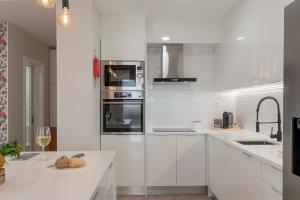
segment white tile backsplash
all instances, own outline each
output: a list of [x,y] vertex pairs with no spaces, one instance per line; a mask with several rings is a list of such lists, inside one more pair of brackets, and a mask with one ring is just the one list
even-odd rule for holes
[[[283,115],[283,90],[276,90],[276,91],[249,93],[251,94],[236,95],[236,117],[237,121],[243,124],[244,128],[251,131],[256,131],[256,111],[258,103],[263,97],[268,96],[273,96],[278,100],[280,104],[281,120]],[[277,121],[277,108],[275,102],[271,100],[267,100],[261,104],[259,116],[259,121],[263,122],[265,121],[270,122]],[[270,135],[271,131],[271,127],[274,127],[274,134],[277,130],[277,124],[268,124],[266,125],[260,125],[260,132],[266,135]]]
[[199,80],[195,83],[190,83],[186,84],[182,83],[170,84],[152,84],[152,79],[155,77],[159,77],[161,72],[161,50],[159,45],[152,45],[148,47],[147,73],[148,75],[147,79],[146,114],[146,128],[149,129],[155,127],[193,127],[192,120],[201,120],[204,127],[210,127],[212,124],[212,119],[215,117],[220,117],[224,109],[228,111],[234,112],[234,97],[221,95],[213,91],[213,76],[214,54],[214,46],[195,44],[185,44],[184,47],[183,59],[184,67],[184,73],[186,77],[195,77]]

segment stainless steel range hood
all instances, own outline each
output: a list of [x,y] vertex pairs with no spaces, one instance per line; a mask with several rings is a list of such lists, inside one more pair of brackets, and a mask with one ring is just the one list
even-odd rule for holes
[[162,54],[161,73],[161,77],[155,78],[154,77],[153,82],[159,83],[168,82],[196,82],[197,78],[186,77],[184,76],[183,55],[183,44],[166,44],[162,45]]

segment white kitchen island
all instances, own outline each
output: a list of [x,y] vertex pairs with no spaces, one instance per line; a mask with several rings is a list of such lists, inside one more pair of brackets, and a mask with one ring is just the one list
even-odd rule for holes
[[[64,200],[68,199],[77,200],[116,200],[115,175],[115,151],[85,151],[83,152],[47,152],[43,155],[50,160],[44,161],[40,161],[42,155],[41,154],[26,161],[8,161],[9,165],[5,165],[6,175],[6,182],[2,185],[0,185],[0,199],[7,200]],[[86,166],[78,169],[65,169],[47,168],[47,166],[54,163],[56,159],[64,155],[71,156],[79,153],[84,153],[85,157],[82,158],[86,161]]]

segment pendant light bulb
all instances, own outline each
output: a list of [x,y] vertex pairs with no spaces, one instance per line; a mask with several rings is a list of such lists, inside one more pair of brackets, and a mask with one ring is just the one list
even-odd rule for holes
[[50,9],[55,7],[56,1],[57,0],[37,0],[36,3],[37,5],[43,8],[45,8]]
[[66,7],[64,7],[60,14],[59,14],[57,19],[60,26],[61,25],[63,27],[68,28],[72,26],[73,21],[70,10]]

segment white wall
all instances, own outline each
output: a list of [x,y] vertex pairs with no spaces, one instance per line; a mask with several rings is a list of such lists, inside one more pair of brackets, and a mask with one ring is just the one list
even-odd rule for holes
[[8,33],[8,66],[9,70],[8,81],[8,96],[9,102],[8,121],[9,139],[12,140],[16,139],[23,142],[23,138],[25,133],[23,127],[23,110],[24,112],[23,103],[23,86],[24,82],[23,69],[23,60],[24,56],[28,57],[44,64],[44,80],[43,97],[44,101],[43,108],[43,116],[45,125],[49,125],[49,68],[49,60],[50,62],[49,53],[49,47],[34,38],[22,30],[10,23],[8,25],[9,28]]
[[188,77],[197,77],[199,82],[187,84],[182,83],[178,84],[164,84],[160,85],[152,84],[152,78],[160,76],[161,50],[158,45],[154,45],[148,46],[148,60],[147,70],[148,74],[147,81],[147,104],[146,111],[147,129],[158,127],[192,127],[192,120],[202,120],[204,127],[211,127],[213,118],[216,117],[220,117],[225,108],[225,110],[235,112],[234,99],[230,96],[223,96],[213,92],[213,75],[214,53],[214,47],[209,45],[185,44],[184,47],[184,74]]
[[[74,22],[72,27],[67,30],[57,25],[57,84],[58,90],[57,95],[57,102],[58,112],[57,116],[58,136],[58,150],[94,150],[100,148],[100,129],[99,125],[100,119],[100,90],[96,85],[93,75],[92,60],[94,56],[94,50],[99,55],[99,40],[100,36],[97,32],[100,30],[93,26],[98,23],[93,20],[98,20],[93,0],[75,0],[71,2],[72,13],[74,18]],[[62,9],[58,2],[57,11]]]
[[51,51],[50,49],[50,127],[57,127],[57,58],[57,54],[56,50],[52,49]]
[[221,23],[217,21],[187,21],[173,20],[175,21],[169,20],[147,20],[146,28],[147,36],[147,43],[161,43],[161,37],[166,36],[171,37],[170,43],[220,43],[222,34],[221,27]]

